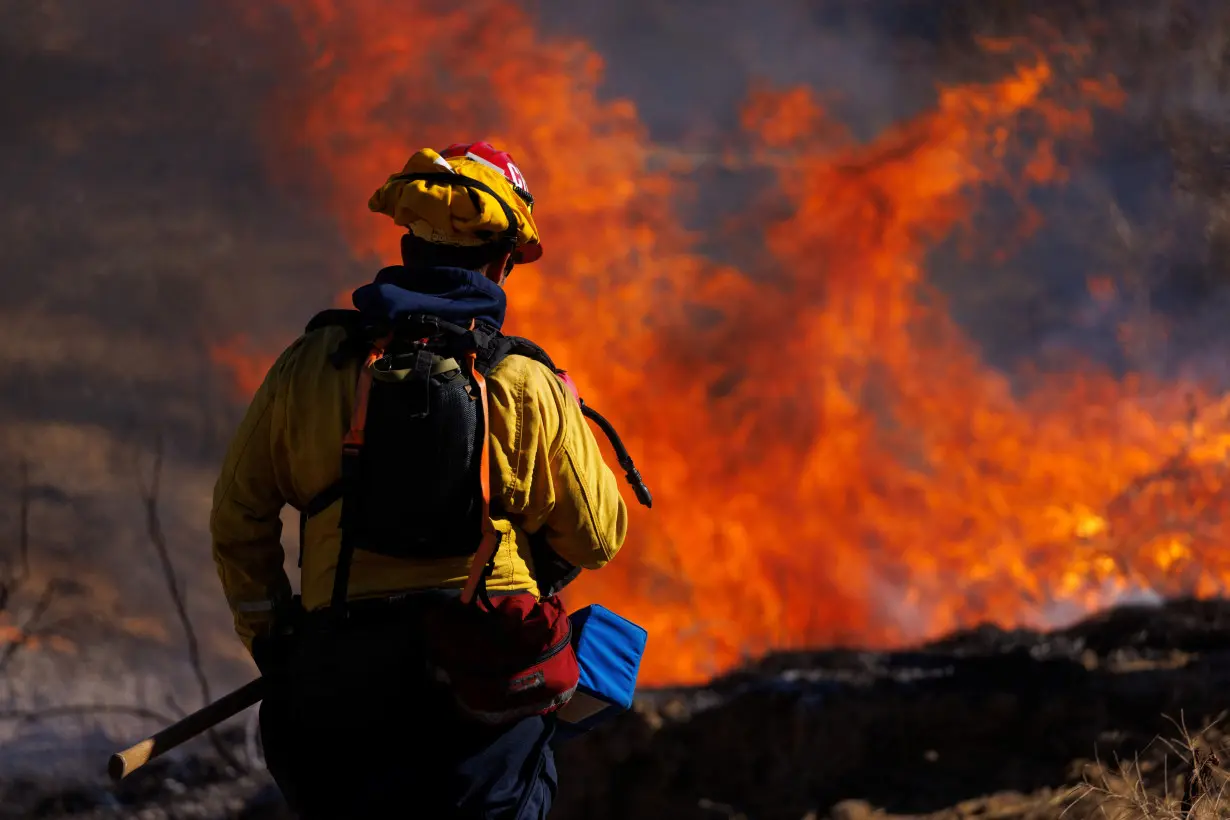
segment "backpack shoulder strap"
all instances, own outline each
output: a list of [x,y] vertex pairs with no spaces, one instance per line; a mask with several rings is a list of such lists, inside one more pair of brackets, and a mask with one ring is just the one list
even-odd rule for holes
[[359,311],[354,309],[327,309],[318,313],[309,321],[304,330],[305,335],[322,328],[332,326],[343,326],[348,332],[361,329],[361,315]]
[[[324,328],[339,326],[345,330],[346,338],[329,356],[331,364],[339,370],[345,367],[350,360],[362,358],[370,348],[370,343],[366,341],[360,311],[352,309],[326,309],[316,314],[305,326],[303,334],[307,335]],[[304,508],[300,510],[300,541],[298,567],[302,567],[307,521],[322,512],[342,497],[343,485],[340,478],[312,498]]]
[[555,373],[561,372],[546,351],[535,343],[522,337],[507,336],[506,339],[510,346],[508,355],[518,355],[536,360]]
[[351,362],[361,358],[371,349],[372,335],[363,322],[361,313],[354,309],[327,309],[316,314],[304,328],[304,335],[328,327],[342,327],[346,334],[345,339],[329,356],[331,364],[337,369],[343,369]]
[[539,362],[556,374],[561,372],[544,349],[528,339],[521,337],[496,334],[479,352],[476,364],[482,373],[486,374],[509,355],[519,355]]

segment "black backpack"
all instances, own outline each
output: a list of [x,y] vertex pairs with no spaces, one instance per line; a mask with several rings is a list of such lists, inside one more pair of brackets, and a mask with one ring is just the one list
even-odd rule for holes
[[[362,549],[397,558],[441,558],[471,555],[478,549],[490,516],[499,516],[499,508],[491,508],[485,489],[486,442],[485,375],[507,356],[516,354],[536,360],[558,375],[563,373],[543,349],[526,339],[502,334],[496,327],[474,321],[467,328],[426,314],[411,316],[392,327],[366,321],[358,310],[327,310],[312,318],[304,334],[329,326],[344,327],[346,338],[331,354],[331,364],[339,370],[366,356],[372,367],[361,369],[352,426],[343,443],[342,477],[311,500],[300,512],[300,565],[307,520],[341,500],[341,546],[331,605],[337,612],[344,612],[353,550]],[[531,536],[535,573],[542,596],[555,595],[581,572],[551,550],[540,533]],[[581,411],[605,432],[640,504],[652,506],[652,497],[611,423],[581,400]]]

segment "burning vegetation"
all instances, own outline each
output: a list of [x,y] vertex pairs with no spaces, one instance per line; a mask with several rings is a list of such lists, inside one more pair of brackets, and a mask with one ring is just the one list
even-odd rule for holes
[[[1229,579],[1224,463],[1230,430],[1223,386],[1201,378],[1120,367],[1070,348],[1060,360],[1003,368],[987,362],[930,276],[936,252],[952,246],[992,271],[1047,225],[1036,191],[1062,185],[1099,146],[1098,117],[1123,109],[1127,95],[1089,46],[1050,28],[1036,37],[977,37],[984,79],[941,85],[925,109],[865,140],[855,138],[813,88],[756,86],[743,103],[738,130],[684,151],[655,144],[630,101],[603,98],[603,61],[585,42],[545,38],[515,4],[484,2],[482,14],[370,0],[360,3],[276,3],[251,13],[255,26],[291,22],[302,46],[302,66],[271,107],[271,167],[294,155],[314,169],[308,187],[336,218],[358,259],[393,261],[397,236],[362,208],[368,188],[399,167],[408,151],[470,133],[507,146],[532,173],[547,255],[509,282],[512,330],[538,340],[575,374],[587,395],[618,419],[661,499],[652,513],[635,513],[630,547],[609,569],[585,578],[577,595],[604,602],[648,627],[653,637],[642,674],[651,683],[696,682],[770,649],[837,644],[893,647],[988,621],[1009,627],[1053,625],[1126,599],[1221,595]],[[1159,328],[1114,315],[1126,272],[1089,270],[1081,281],[1086,322],[1111,321],[1124,345]],[[715,167],[753,179],[725,214],[688,201],[696,172]],[[224,339],[214,353],[250,393],[272,356],[246,354]],[[684,230],[682,214],[700,210],[700,229]],[[388,23],[408,13],[418,22],[413,32]]]

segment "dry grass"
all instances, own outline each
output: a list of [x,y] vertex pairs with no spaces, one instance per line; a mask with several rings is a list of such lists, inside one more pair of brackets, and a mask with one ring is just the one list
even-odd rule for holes
[[[923,820],[1211,820],[1230,817],[1230,734],[1216,727],[1220,720],[1194,733],[1179,720],[1175,739],[1159,739],[1130,759],[1113,761],[1075,761],[1071,773],[1070,785],[1044,789],[1032,793],[1006,792],[985,795],[927,814],[891,814],[863,800],[844,800],[825,812],[809,812],[801,820],[903,820],[907,818]],[[716,817],[737,818],[744,814],[705,800],[702,806]]]
[[1223,762],[1230,759],[1230,739],[1213,724],[1192,733],[1181,720],[1175,724],[1179,732],[1176,739],[1161,739],[1130,760],[1120,760],[1110,765],[1095,762],[1085,769],[1084,782],[1073,790],[1073,801],[1063,815],[1110,820],[1208,820],[1230,816],[1230,773]]

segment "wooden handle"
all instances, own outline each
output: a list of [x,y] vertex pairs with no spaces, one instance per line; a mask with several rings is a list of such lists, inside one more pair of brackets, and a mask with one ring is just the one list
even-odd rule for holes
[[263,678],[258,678],[138,743],[111,756],[108,763],[108,773],[112,780],[117,782],[150,761],[260,701],[265,694],[265,682]]

